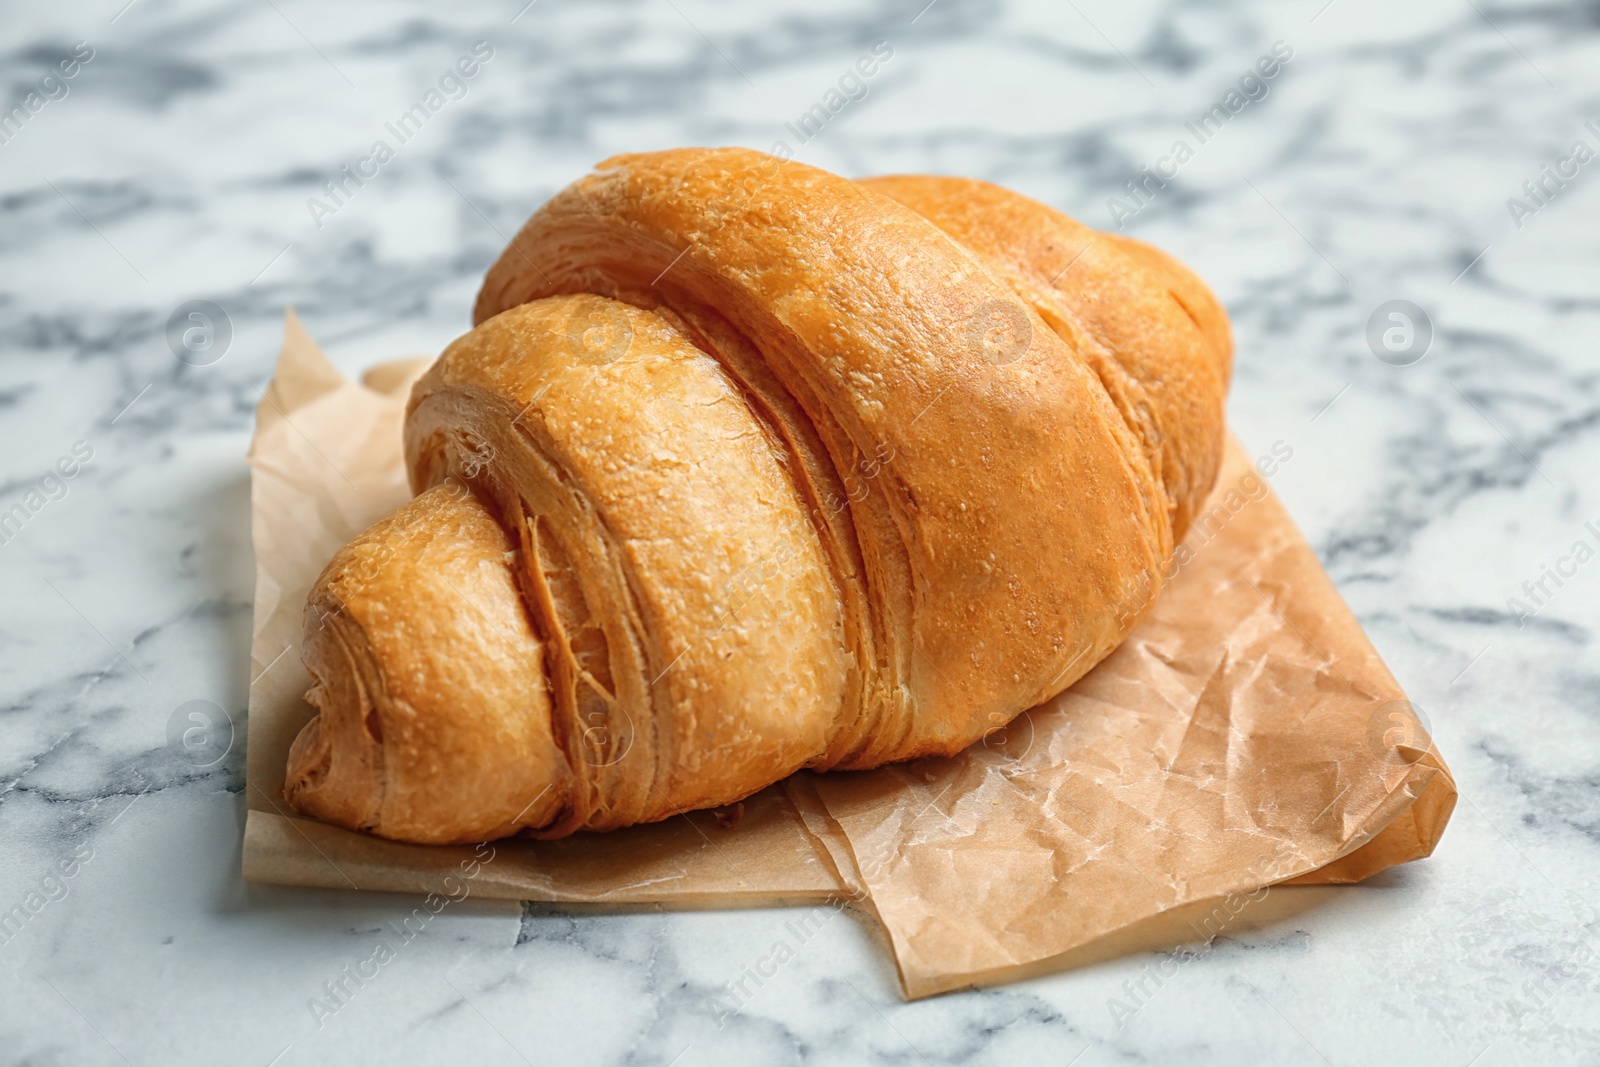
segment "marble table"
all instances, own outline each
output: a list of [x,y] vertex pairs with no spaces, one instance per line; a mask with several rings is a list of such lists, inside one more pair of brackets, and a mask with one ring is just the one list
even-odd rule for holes
[[[1600,657],[1600,483],[1600,19],[1593,4],[1345,1],[1144,4],[885,0],[881,3],[519,0],[467,5],[97,2],[9,5],[0,16],[7,112],[0,139],[0,513],[23,505],[0,539],[0,911],[23,916],[0,926],[0,1062],[33,1064],[610,1063],[1502,1064],[1600,1062]],[[784,909],[600,916],[471,899],[441,915],[328,1017],[308,1005],[415,902],[396,896],[253,886],[241,882],[242,743],[207,767],[173,744],[193,700],[244,718],[253,580],[244,449],[290,304],[343,369],[436,350],[465,329],[477,281],[508,235],[550,193],[608,154],[677,144],[778,142],[837,172],[939,171],[986,177],[1174,251],[1211,282],[1232,313],[1239,347],[1230,418],[1249,447],[1293,449],[1273,482],[1395,672],[1424,710],[1462,788],[1457,814],[1436,855],[1356,887],[1285,890],[1151,981],[1167,952],[1114,957],[1012,985],[904,1003],[879,933],[854,919],[828,922],[738,1016],[720,1022],[710,1000],[782,934]],[[798,122],[875,45],[890,54],[827,123]],[[385,132],[476,47],[475,72],[397,138]],[[224,313],[196,354],[168,324],[188,301],[210,301]],[[333,198],[323,184],[369,159],[379,138],[394,151]],[[1146,992],[1131,1018],[1112,1010],[1131,985]]]

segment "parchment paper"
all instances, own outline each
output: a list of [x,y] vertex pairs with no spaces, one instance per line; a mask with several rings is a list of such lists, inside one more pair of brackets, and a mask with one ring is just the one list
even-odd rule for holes
[[[1213,935],[1272,883],[1349,882],[1433,851],[1455,803],[1455,785],[1418,718],[1303,539],[1237,442],[1231,442],[1218,488],[1178,555],[1182,565],[1128,641],[1073,688],[953,759],[919,761],[868,772],[796,775],[733,809],[556,842],[501,841],[475,874],[470,891],[488,896],[616,907],[720,907],[847,898],[875,916],[888,934],[905,991],[911,997],[1033,973],[1085,945],[1166,912],[1187,914],[1196,933]],[[257,578],[243,860],[246,879],[300,885],[445,893],[481,850],[396,844],[288,815],[280,794],[289,744],[313,711],[301,698],[310,681],[299,660],[301,614],[308,587],[338,547],[406,499],[400,433],[405,397],[426,359],[383,364],[354,384],[335,372],[290,311],[276,376],[263,395],[250,454]]]

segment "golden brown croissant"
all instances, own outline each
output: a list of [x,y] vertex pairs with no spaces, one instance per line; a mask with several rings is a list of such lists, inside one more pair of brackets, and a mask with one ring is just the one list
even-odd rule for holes
[[1208,290],[1181,265],[1145,244],[1088,229],[1045,206],[986,183],[928,176],[855,181],[751,151],[690,149],[612,158],[539,209],[487,275],[471,332],[452,344],[412,391],[404,440],[415,499],[338,552],[310,594],[303,651],[318,712],[291,751],[285,794],[294,809],[343,826],[421,843],[613,828],[734,801],[801,768],[857,768],[959,750],[1075,681],[1116,646],[1143,614],[1219,465],[1231,342],[1226,316]]

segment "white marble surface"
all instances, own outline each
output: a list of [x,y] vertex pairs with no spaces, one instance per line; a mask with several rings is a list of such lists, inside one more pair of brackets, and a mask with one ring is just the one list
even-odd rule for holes
[[[0,150],[0,512],[20,503],[80,440],[93,456],[71,479],[51,480],[0,557],[0,910],[23,906],[28,920],[0,943],[0,1060],[9,1063],[753,1063],[1572,1064],[1600,1062],[1600,941],[1600,563],[1587,560],[1526,619],[1507,603],[1582,540],[1600,546],[1600,160],[1587,165],[1518,228],[1505,202],[1580,139],[1600,151],[1600,20],[1594,3],[987,3],[965,0],[752,4],[702,0],[331,6],[288,0],[199,6],[105,0],[6,6],[0,17],[7,107],[83,40],[94,53]],[[465,328],[476,281],[507,235],[548,194],[609,153],[689,143],[769,145],[878,39],[894,58],[798,157],[849,174],[931,169],[996,179],[1104,227],[1113,197],[1281,39],[1294,51],[1284,68],[1126,225],[1196,265],[1232,311],[1240,352],[1230,415],[1247,444],[1295,449],[1274,482],[1389,663],[1428,714],[1463,796],[1437,855],[1359,887],[1283,891],[1194,954],[1119,1028],[1107,1003],[1165,956],[1128,956],[1001,988],[903,1004],[880,936],[852,918],[832,922],[720,1030],[709,998],[781,937],[787,911],[589,916],[471,901],[448,908],[321,1026],[307,1004],[417,903],[391,896],[244,886],[237,872],[243,777],[240,753],[198,769],[168,744],[169,718],[191,699],[245,708],[252,577],[244,451],[288,303],[343,367],[436,350]],[[305,202],[480,39],[494,59],[337,214],[315,227]],[[1431,351],[1411,367],[1380,362],[1364,340],[1369,313],[1391,298],[1415,301],[1435,324]],[[232,320],[232,346],[208,367],[179,363],[163,337],[169,313],[192,298],[216,301]],[[73,852],[88,857],[68,880],[51,876]]]

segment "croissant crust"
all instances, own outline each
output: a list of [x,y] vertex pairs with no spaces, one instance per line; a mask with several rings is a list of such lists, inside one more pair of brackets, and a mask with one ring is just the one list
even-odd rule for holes
[[296,810],[343,826],[422,843],[614,828],[735,801],[801,768],[858,768],[959,750],[1075,681],[1125,638],[1157,593],[1176,544],[1217,476],[1232,346],[1226,315],[1203,284],[1172,258],[1135,240],[1091,230],[1043,205],[983,182],[912,175],[852,181],[742,148],[614,156],[541,207],[488,272],[470,331],[451,345],[412,390],[404,444],[414,499],[338,552],[309,595],[303,649],[317,712],[290,751],[285,797]]

